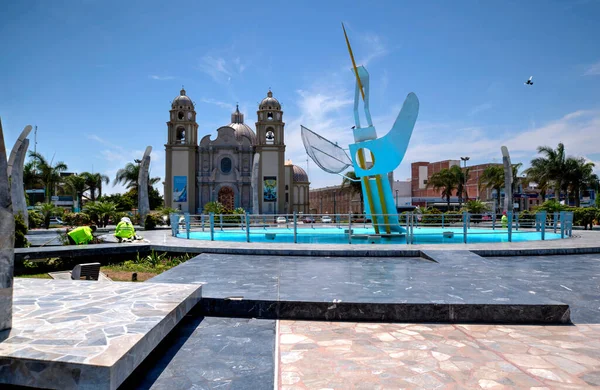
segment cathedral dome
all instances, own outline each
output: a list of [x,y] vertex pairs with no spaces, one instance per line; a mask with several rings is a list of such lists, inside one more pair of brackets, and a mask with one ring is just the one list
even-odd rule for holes
[[231,123],[227,126],[232,128],[235,130],[236,140],[240,141],[243,135],[250,139],[252,145],[257,145],[257,138],[254,132],[249,126],[244,123],[244,114],[240,113],[238,105],[236,106],[236,110],[231,116]]
[[263,99],[259,105],[259,109],[264,110],[269,110],[271,109],[276,110],[281,110],[281,106],[277,99],[273,98],[273,95],[271,91],[269,91],[266,98]]
[[293,173],[293,181],[296,182],[309,182],[309,180],[308,175],[304,169],[296,165],[292,165]]
[[186,92],[183,88],[180,92],[180,95],[175,98],[172,103],[172,108],[177,108],[181,107],[184,108],[193,109],[194,105],[191,99],[187,96],[186,97]]

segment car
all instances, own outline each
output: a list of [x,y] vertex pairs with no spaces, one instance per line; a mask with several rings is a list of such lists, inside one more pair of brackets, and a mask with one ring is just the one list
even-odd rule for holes
[[315,219],[314,218],[309,216],[305,216],[305,217],[301,219],[302,222],[306,224],[315,223]]
[[51,217],[49,223],[51,225],[63,225],[64,223],[60,218],[56,217]]
[[278,217],[277,216],[276,223],[278,224],[287,223],[287,218],[282,216]]
[[329,216],[322,216],[321,218],[321,222],[324,223],[330,223],[332,222],[332,218]]

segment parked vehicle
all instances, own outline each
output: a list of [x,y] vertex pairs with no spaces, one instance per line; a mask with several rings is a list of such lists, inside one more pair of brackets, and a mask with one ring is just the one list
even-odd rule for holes
[[324,223],[330,223],[332,222],[332,218],[329,216],[322,216],[321,218],[321,222]]
[[51,217],[50,220],[49,224],[52,225],[63,225],[64,223],[60,218],[56,217]]
[[283,224],[287,223],[287,218],[282,216],[278,217],[277,218],[276,223],[279,224]]
[[315,223],[315,219],[314,218],[309,216],[305,216],[301,221],[306,224]]

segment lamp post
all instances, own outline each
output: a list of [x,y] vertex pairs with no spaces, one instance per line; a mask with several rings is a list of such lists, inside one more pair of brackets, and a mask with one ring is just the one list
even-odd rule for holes
[[[467,161],[471,160],[470,159],[469,155],[465,157],[460,157],[461,159],[464,163],[465,174],[463,176],[463,190],[467,195],[466,201],[467,200],[468,202],[468,191],[466,191],[467,187],[467,180],[466,175]],[[462,198],[462,194],[460,194],[461,200]]]

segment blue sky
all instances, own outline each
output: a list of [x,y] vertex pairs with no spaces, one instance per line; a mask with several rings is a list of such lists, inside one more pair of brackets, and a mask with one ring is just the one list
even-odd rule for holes
[[[351,140],[353,80],[340,22],[345,22],[358,63],[366,66],[371,74],[371,110],[378,133],[384,135],[390,128],[408,92],[416,92],[422,105],[405,160],[396,171],[396,178],[409,178],[411,161],[435,161],[469,155],[473,164],[501,160],[500,145],[508,145],[514,162],[529,162],[538,145],[564,142],[569,154],[584,156],[600,164],[600,1],[410,1],[371,2],[327,1],[211,2],[99,1],[9,2],[3,6],[0,32],[0,114],[9,148],[26,124],[38,125],[38,151],[50,158],[67,162],[71,171],[101,171],[113,178],[117,169],[141,155],[148,144],[153,147],[152,175],[164,177],[164,147],[170,102],[183,85],[196,104],[200,138],[228,122],[237,101],[254,129],[257,105],[270,89],[283,104],[288,158],[306,168],[306,155],[299,137],[300,123],[342,144]],[[311,162],[309,170],[313,187],[340,183],[340,177],[323,173]],[[534,87],[527,87],[522,83],[533,74]],[[116,186],[108,192],[123,190]]]

